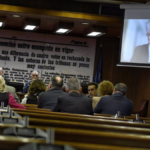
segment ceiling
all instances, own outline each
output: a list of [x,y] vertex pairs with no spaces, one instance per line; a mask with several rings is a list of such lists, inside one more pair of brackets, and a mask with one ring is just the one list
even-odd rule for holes
[[[103,3],[105,1],[103,0],[86,0],[86,2],[78,2],[72,1],[72,4],[69,0],[69,2],[65,1],[65,4],[68,4],[68,6],[62,6],[60,5],[64,5],[59,3],[55,0],[49,7],[56,8],[54,9],[49,8],[45,7],[49,4],[50,1],[46,0],[41,1],[44,3],[41,7],[41,2],[40,0],[38,1],[32,0],[20,3],[16,0],[10,2],[5,0],[1,1],[3,2],[0,1],[0,14],[1,16],[5,16],[7,17],[4,29],[13,30],[23,30],[23,26],[25,18],[37,19],[41,20],[40,26],[36,32],[51,34],[55,33],[54,32],[53,28],[60,22],[67,22],[74,23],[74,30],[67,35],[74,36],[81,36],[81,37],[85,36],[84,31],[87,28],[93,25],[102,26],[108,27],[107,28],[107,33],[103,36],[107,37],[111,37],[118,38],[120,35],[122,24],[123,17],[122,16],[118,16],[104,15],[103,14],[99,15],[99,10],[95,9],[99,9],[99,5],[95,4],[95,2],[99,3]],[[132,3],[128,0],[123,0],[121,1],[117,0],[105,0],[106,3],[109,3],[109,7],[110,6],[115,3],[126,3],[128,2]],[[132,0],[132,2],[140,3],[144,3],[149,1],[143,0]],[[89,23],[89,25],[85,25],[81,24],[84,22]],[[18,15],[21,17],[13,17],[13,15]],[[73,12],[76,7],[78,12]],[[33,7],[34,2],[36,3],[35,7]],[[85,3],[85,9],[84,7],[83,9],[84,5]],[[109,9],[108,7],[108,11],[109,13]],[[86,13],[89,12],[91,13]]]

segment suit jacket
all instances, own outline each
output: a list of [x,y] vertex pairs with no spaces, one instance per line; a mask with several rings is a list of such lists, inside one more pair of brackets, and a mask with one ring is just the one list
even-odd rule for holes
[[98,103],[94,110],[94,113],[109,114],[115,115],[119,110],[121,113],[121,115],[126,116],[130,116],[132,112],[133,106],[133,102],[127,98],[122,94],[118,92],[116,92],[116,93],[110,96],[106,96],[102,97],[100,101]]
[[38,108],[53,109],[53,108],[57,102],[58,97],[62,95],[67,95],[67,93],[65,93],[65,92],[58,88],[54,88],[49,90],[45,92],[44,92],[39,95],[38,104]]
[[16,89],[14,87],[6,85],[6,91],[11,93],[13,97],[14,97],[18,104],[20,104],[20,100],[17,95],[16,93]]
[[56,105],[53,110],[53,111],[58,112],[64,112],[71,113],[82,114],[93,115],[92,103],[92,99],[88,98],[83,95],[76,92],[72,92],[68,94],[69,95],[61,96],[59,97]]
[[136,47],[134,51],[134,53],[130,61],[130,62],[141,63],[148,63],[149,55],[148,50],[148,46],[150,45],[146,44],[145,45],[141,45]]
[[27,81],[23,89],[23,93],[28,93],[29,86],[31,82],[30,80],[28,83]]

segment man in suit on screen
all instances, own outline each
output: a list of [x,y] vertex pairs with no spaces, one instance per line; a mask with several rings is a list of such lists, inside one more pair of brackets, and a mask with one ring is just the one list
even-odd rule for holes
[[141,63],[150,63],[150,19],[146,24],[146,31],[147,31],[146,35],[148,39],[148,44],[141,45],[136,47],[134,50],[133,56],[132,57],[130,61],[130,62]]

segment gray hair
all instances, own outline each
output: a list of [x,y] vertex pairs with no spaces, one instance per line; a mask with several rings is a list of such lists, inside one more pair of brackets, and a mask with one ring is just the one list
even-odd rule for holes
[[124,94],[122,95],[126,95],[128,89],[126,85],[123,83],[119,83],[115,85],[115,91],[119,91],[120,92]]
[[35,70],[30,74],[32,75],[34,73],[39,74],[37,70]]
[[78,90],[79,92],[80,86],[80,81],[76,78],[72,78],[68,79],[68,81],[66,83],[66,85],[69,91],[76,90]]

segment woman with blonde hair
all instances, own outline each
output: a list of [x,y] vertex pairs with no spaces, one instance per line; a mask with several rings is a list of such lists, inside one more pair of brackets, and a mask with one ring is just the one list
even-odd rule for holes
[[93,109],[94,109],[100,100],[102,96],[105,96],[112,95],[114,88],[114,84],[113,86],[112,82],[105,80],[101,82],[98,86],[97,93],[101,96],[97,97],[93,97],[92,100]]
[[26,108],[22,105],[18,104],[14,98],[11,94],[10,92],[6,92],[6,87],[4,78],[0,75],[0,106],[2,101],[3,103],[4,101],[4,107],[7,107],[7,105],[10,105],[11,108],[17,108],[24,109]]

